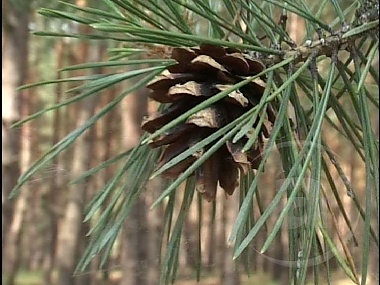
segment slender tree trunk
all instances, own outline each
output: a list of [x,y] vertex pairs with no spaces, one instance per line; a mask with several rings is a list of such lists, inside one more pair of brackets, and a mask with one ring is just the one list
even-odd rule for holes
[[[148,284],[147,271],[149,267],[147,263],[148,258],[147,245],[149,241],[147,229],[147,207],[144,195],[141,195],[129,215],[129,217],[123,226],[122,233],[123,250],[121,260],[123,275],[119,285],[144,285]],[[139,92],[130,95],[122,102],[122,114],[124,146],[128,149],[137,145],[140,135],[140,126],[142,118],[146,113],[147,107],[146,97],[143,92]]]
[[[94,127],[95,133],[95,139],[94,137],[96,151],[93,155],[93,165],[96,165],[107,160],[120,152],[120,146],[113,147],[113,141],[119,141],[118,131],[114,130],[116,125],[120,120],[118,112],[112,112],[104,116]],[[108,284],[110,275],[113,268],[110,265],[113,258],[113,253],[105,263],[101,270],[100,267],[102,256],[98,255],[92,260],[90,270],[92,272],[99,272],[99,279],[96,274],[91,274],[92,280],[92,284]],[[112,165],[93,177],[94,183],[90,195],[94,195],[107,184],[107,181],[112,178]],[[107,93],[100,97],[96,112],[97,112],[104,107],[115,98],[114,92],[116,88],[114,87],[107,90]],[[107,199],[101,206],[102,207],[101,212],[104,211],[110,199]],[[114,152],[111,150],[117,150]],[[95,219],[93,223],[96,223]],[[120,131],[120,124],[119,129]]]
[[[79,236],[80,237],[78,241],[76,253],[76,258],[74,259],[79,260],[82,256],[83,252],[85,251],[87,247],[89,242],[89,237],[85,235],[90,231],[90,226],[87,222],[86,224],[81,224],[81,226]],[[75,275],[75,284],[78,285],[89,285],[96,284],[97,278],[97,271],[91,271]],[[93,186],[89,182],[87,186],[86,192],[88,192],[89,188],[89,187]],[[85,201],[88,201],[90,199],[85,198]],[[93,152],[93,147],[92,150],[89,152]]]
[[[78,260],[79,239],[81,238],[83,215],[83,211],[88,184],[86,180],[71,186],[68,190],[68,198],[63,220],[58,232],[58,239],[57,262],[59,274],[58,275],[58,285],[72,285],[76,284],[76,280],[73,276],[75,267]],[[72,160],[72,172],[73,178],[78,176],[83,173],[89,168],[91,161],[92,148],[91,133],[87,132],[77,139]],[[97,101],[97,96],[90,96],[82,101],[77,105],[78,109],[76,113],[77,121],[77,127],[83,125],[94,113],[95,106]],[[82,46],[82,58],[89,61],[95,61],[99,59],[99,47],[93,44],[89,50],[87,46]],[[89,54],[89,58],[84,56]],[[81,285],[79,282],[77,285]]]
[[192,270],[195,270],[197,266],[197,258],[196,250],[198,246],[198,229],[197,204],[195,199],[190,207],[183,230],[183,239],[184,245],[186,252],[182,253],[186,255],[186,267]]
[[[35,227],[35,221],[43,220],[45,216],[41,215],[40,207],[41,195],[43,189],[45,188],[41,178],[36,176],[23,186],[23,191],[29,192],[25,195],[30,196],[27,200],[27,208],[24,216],[22,240],[22,249],[28,248],[22,252],[22,265],[23,269],[31,271],[40,270],[44,253],[43,246],[43,240],[44,236],[42,232],[42,227]],[[44,135],[40,135],[45,131],[45,127],[40,125],[42,120],[37,119],[24,124],[21,129],[21,172],[24,172],[41,154],[41,149]],[[27,82],[37,82],[41,78],[40,70],[36,67],[40,65],[42,58],[41,46],[40,41],[35,38],[31,37],[29,43],[30,48],[29,50],[30,58],[27,66],[33,66],[34,68],[28,68],[28,76]],[[41,108],[40,93],[36,88],[31,88],[22,93],[21,114],[23,118],[35,112],[37,108]],[[32,12],[30,22],[35,22],[34,14]]]
[[[23,258],[26,270],[31,271],[40,271],[43,267],[43,262],[45,253],[44,242],[44,227],[35,227],[35,221],[43,221],[46,217],[41,210],[41,192],[44,187],[40,180],[36,179],[29,184],[28,190],[31,196],[30,201],[28,201],[28,212],[25,218],[26,232],[23,236],[23,248],[29,249],[23,252]],[[37,151],[39,146],[38,141],[33,140],[32,147],[32,151]],[[33,162],[37,155],[33,152],[32,156]]]
[[21,237],[21,232],[26,201],[25,193],[21,192],[15,201],[9,200],[8,197],[11,190],[16,184],[20,173],[20,130],[9,128],[13,123],[20,119],[20,105],[21,93],[15,89],[24,83],[27,75],[28,30],[29,16],[29,1],[23,1],[17,6],[9,0],[2,1],[2,45],[3,49],[2,54],[2,123],[2,203],[3,208],[2,215],[2,242],[4,262],[3,263],[3,271],[7,276],[7,284],[14,284],[14,279],[18,270],[19,258],[18,250]]
[[[147,273],[149,269],[148,262],[148,248],[147,246],[148,242],[146,222],[146,211],[147,207],[145,202],[141,197],[136,203],[134,209],[130,211],[129,217],[123,229],[122,236],[124,244],[121,261],[122,263],[122,277],[120,285],[143,285],[148,284],[148,277]],[[141,223],[143,221],[146,223]]]
[[[188,262],[187,255],[186,238],[184,234],[184,230],[182,230],[181,235],[181,241],[179,245],[179,249],[178,266],[178,272],[182,272],[184,274],[188,274]],[[181,193],[181,194],[177,194],[175,198],[174,214],[173,216],[177,218],[183,201],[183,196],[182,194],[185,188],[183,188],[178,191],[177,189],[177,193]],[[189,212],[191,208],[192,207],[190,207]],[[183,187],[185,186],[184,184]]]
[[[238,270],[237,263],[233,259],[233,247],[227,245],[227,240],[230,233],[238,212],[238,206],[239,200],[238,193],[236,193],[227,199],[223,197],[218,201],[221,202],[223,207],[222,214],[221,244],[223,249],[221,258],[220,277],[220,285],[237,285],[241,284],[240,279],[240,275]],[[222,194],[218,196],[224,196],[224,194]]]
[[4,241],[4,233],[7,233],[12,220],[13,205],[14,201],[7,199],[12,188],[16,185],[17,179],[20,173],[19,156],[20,145],[19,142],[20,131],[17,129],[10,129],[11,125],[20,119],[20,111],[19,104],[21,93],[15,89],[24,83],[26,73],[27,61],[26,52],[27,54],[28,11],[24,9],[20,11],[8,0],[2,1],[2,44],[3,48],[2,53],[2,145],[2,204],[3,208],[2,215],[2,245]]
[[[44,285],[52,285],[53,283],[52,277],[54,266],[56,251],[57,236],[59,216],[59,211],[56,207],[58,203],[60,195],[60,191],[63,187],[63,175],[59,175],[59,173],[55,173],[50,177],[49,186],[44,194],[44,198],[47,202],[44,208],[46,212],[46,217],[48,221],[45,243],[46,253],[43,266],[44,274]],[[59,141],[61,128],[62,124],[61,119],[61,110],[57,109],[54,113],[52,125],[53,125],[52,144],[53,146]],[[57,40],[55,49],[57,58],[57,69],[62,68],[64,59],[64,47],[65,45],[63,40]],[[56,89],[56,98],[55,103],[61,102],[62,96],[62,84],[58,82]],[[54,164],[61,165],[61,161],[58,157],[53,163]],[[57,80],[61,77],[58,71]]]
[[204,209],[204,212],[208,214],[206,214],[204,220],[205,225],[206,223],[205,229],[202,234],[205,234],[206,238],[206,244],[203,250],[207,253],[207,257],[206,266],[210,271],[214,271],[215,265],[215,252],[216,246],[215,239],[216,241],[215,225],[215,221],[214,221],[212,216],[214,212],[214,204],[210,203],[203,205]]
[[[148,233],[149,237],[148,252],[148,260],[149,264],[148,277],[148,284],[152,285],[157,284],[157,280],[159,280],[160,274],[159,265],[160,245],[163,220],[164,210],[162,205],[160,205],[155,208],[147,211]],[[164,186],[161,178],[157,177],[148,183],[147,190],[150,194],[145,196],[148,208],[156,200],[163,191]]]
[[220,275],[221,276],[221,272],[225,266],[224,264],[225,262],[224,254],[225,250],[225,237],[226,233],[225,224],[224,201],[224,197],[220,195],[219,196],[217,192],[216,200],[215,219],[215,235],[216,237],[214,242],[215,244],[215,260],[216,260],[214,268],[216,267],[217,271]]

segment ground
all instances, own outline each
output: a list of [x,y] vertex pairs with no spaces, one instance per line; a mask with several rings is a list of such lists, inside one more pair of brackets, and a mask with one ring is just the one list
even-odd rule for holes
[[[16,280],[16,285],[38,285],[42,284],[42,272],[24,272],[19,273]],[[254,274],[249,278],[243,276],[242,285],[252,285],[256,284],[269,285],[281,285],[274,281],[267,275],[262,273]],[[180,279],[173,285],[218,285],[218,277],[206,277],[201,279],[201,282],[197,283],[192,279],[184,280],[186,279]],[[331,274],[334,276],[333,280],[332,285],[355,285],[350,280],[339,274]],[[118,273],[111,275],[113,276],[111,284],[101,284],[104,285],[118,285]]]

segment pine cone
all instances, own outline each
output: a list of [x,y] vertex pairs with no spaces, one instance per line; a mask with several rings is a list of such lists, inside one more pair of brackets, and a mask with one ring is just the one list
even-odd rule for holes
[[[260,62],[250,58],[236,49],[207,45],[203,45],[198,48],[173,48],[172,57],[178,63],[171,66],[146,86],[153,91],[148,96],[161,103],[170,103],[168,108],[145,119],[142,125],[143,130],[152,133],[190,109],[210,97],[226,89],[249,76],[255,75],[264,70],[264,65]],[[178,125],[150,143],[152,147],[165,146],[160,162],[161,166],[179,154],[243,114],[259,102],[265,87],[265,83],[258,79],[231,93],[227,97],[192,115],[183,123]],[[218,182],[227,194],[232,195],[239,182],[239,172],[246,173],[249,168],[257,169],[260,163],[264,137],[268,137],[268,131],[264,125],[260,131],[257,141],[249,151],[243,153],[242,149],[248,138],[243,138],[235,144],[229,141],[200,166],[195,172],[197,189],[209,202],[215,198]],[[208,149],[203,149],[165,171],[163,175],[169,178],[176,178],[200,157]],[[268,121],[273,124],[275,117],[273,109],[267,108]]]

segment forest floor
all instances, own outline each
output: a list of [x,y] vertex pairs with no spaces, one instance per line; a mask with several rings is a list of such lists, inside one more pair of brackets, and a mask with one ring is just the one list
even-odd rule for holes
[[[16,285],[42,285],[42,274],[39,272],[20,272],[16,279]],[[242,285],[252,285],[256,284],[269,285],[280,285],[280,283],[272,280],[270,276],[262,273],[252,274],[248,279],[247,275],[242,277]],[[194,279],[178,279],[175,285],[218,285],[219,281],[217,277],[203,277],[198,284]],[[332,274],[333,278],[331,285],[353,285],[354,283],[340,274]],[[112,282],[106,284],[102,284],[98,283],[98,285],[118,285],[119,278],[117,275],[112,278]],[[312,285],[312,283],[309,284]]]

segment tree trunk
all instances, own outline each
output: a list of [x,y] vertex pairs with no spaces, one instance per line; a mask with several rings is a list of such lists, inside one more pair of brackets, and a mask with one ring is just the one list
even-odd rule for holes
[[[148,260],[149,264],[148,277],[148,284],[156,284],[159,279],[160,275],[159,263],[161,234],[162,230],[164,211],[163,205],[160,205],[153,209],[148,210],[147,214],[148,230],[149,239],[148,248]],[[157,177],[149,182],[147,186],[147,191],[149,191],[149,195],[146,195],[146,200],[148,209],[159,196],[163,192],[164,188],[163,182],[161,178]]]
[[215,265],[215,253],[216,245],[215,241],[216,239],[215,226],[215,222],[212,217],[214,212],[214,204],[212,203],[208,203],[203,206],[204,208],[204,212],[207,213],[204,218],[204,224],[205,224],[203,233],[202,234],[206,236],[206,244],[204,248],[204,250],[207,254],[206,264],[206,268],[210,271],[214,271]]
[[[50,177],[49,186],[44,194],[44,200],[46,204],[44,208],[48,223],[45,235],[45,244],[46,252],[43,266],[44,274],[43,278],[44,285],[52,285],[53,283],[52,277],[53,273],[56,252],[56,248],[59,216],[59,209],[57,212],[57,205],[60,197],[60,193],[63,188],[63,175],[59,175],[59,173],[55,173]],[[62,118],[61,109],[55,110],[52,125],[53,125],[52,144],[53,146],[59,141],[62,125],[61,116]],[[63,40],[57,40],[55,48],[57,59],[57,68],[63,68],[64,50],[65,45]],[[58,83],[56,87],[56,98],[55,103],[61,102],[63,92],[61,83]],[[61,165],[61,160],[58,158],[51,163]],[[57,79],[60,79],[60,72],[58,72]]]
[[197,256],[196,251],[198,247],[198,224],[197,226],[199,220],[197,212],[197,203],[193,202],[190,206],[189,211],[187,215],[182,234],[183,241],[186,252],[182,253],[186,255],[186,266],[188,269],[195,270],[197,266],[199,257]]
[[237,263],[233,259],[233,246],[228,246],[226,242],[230,233],[238,212],[238,208],[239,198],[238,193],[236,193],[227,199],[225,198],[224,193],[219,195],[221,199],[218,201],[222,203],[222,225],[221,234],[220,238],[223,239],[220,241],[222,245],[221,248],[223,249],[221,257],[220,278],[220,285],[237,285],[241,284],[240,279],[240,275],[238,270]]
[[[68,190],[68,197],[63,220],[58,232],[57,267],[58,265],[58,285],[74,285],[77,279],[73,277],[74,270],[78,260],[79,238],[80,240],[83,224],[83,211],[88,185],[86,180],[71,186]],[[91,139],[91,133],[87,132],[77,139],[72,160],[72,178],[76,177],[83,173],[90,167],[93,141]],[[77,105],[78,109],[76,113],[77,121],[77,127],[83,125],[94,113],[95,106],[97,101],[97,96],[93,95],[83,100]],[[98,46],[92,44],[90,51],[86,46],[82,46],[82,61],[97,61],[100,57],[100,50]],[[89,57],[86,56],[88,53]]]
[[2,204],[3,208],[2,215],[2,245],[4,252],[3,273],[8,276],[6,284],[13,284],[16,273],[18,269],[19,257],[18,250],[21,237],[21,231],[26,200],[25,194],[21,193],[15,201],[9,200],[8,197],[11,190],[16,184],[20,173],[20,130],[14,129],[9,129],[11,125],[20,119],[20,107],[21,93],[15,89],[25,83],[27,67],[29,8],[29,1],[23,1],[17,6],[10,1],[4,0],[2,3],[2,19],[2,48],[3,46],[2,57],[3,61],[2,66],[2,146]]
[[147,272],[149,268],[148,263],[148,250],[147,244],[149,244],[147,235],[148,235],[146,224],[146,211],[147,207],[143,197],[140,197],[136,203],[134,209],[130,211],[129,217],[123,228],[122,235],[124,245],[123,249],[121,263],[122,261],[122,277],[120,285],[144,285],[148,284],[148,277]]
[[[122,233],[123,250],[121,258],[122,268],[123,274],[119,285],[144,285],[148,284],[147,271],[149,267],[147,263],[148,259],[147,245],[149,241],[147,229],[147,207],[144,195],[140,195],[135,205],[131,211],[127,220],[123,226]],[[142,91],[137,93],[128,95],[122,103],[122,123],[124,143],[125,149],[129,149],[137,145],[140,137],[140,126],[142,118],[146,113],[147,107],[147,101]]]

